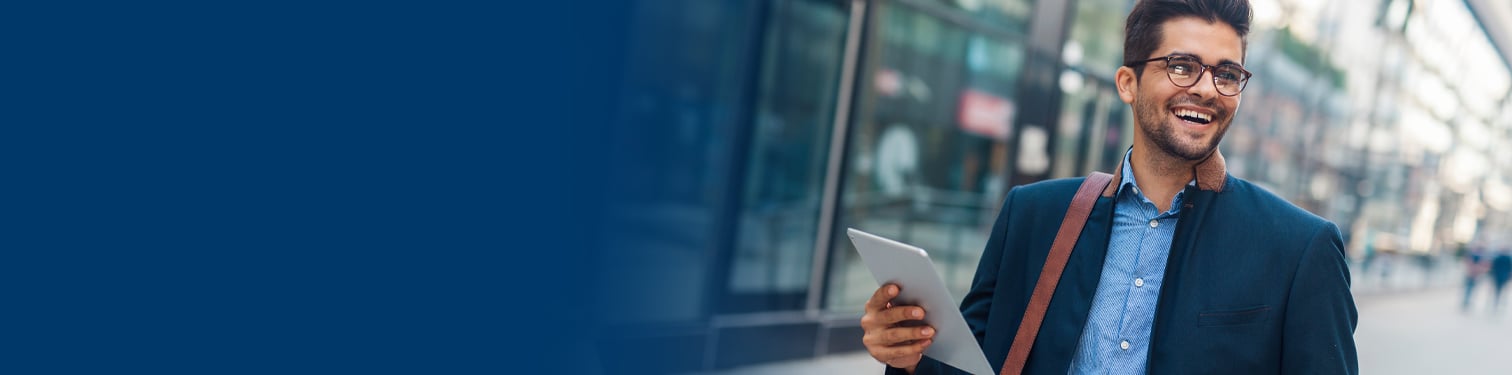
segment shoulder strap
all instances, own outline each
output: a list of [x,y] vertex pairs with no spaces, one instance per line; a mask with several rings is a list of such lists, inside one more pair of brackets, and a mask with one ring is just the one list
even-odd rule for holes
[[1099,196],[1112,179],[1112,175],[1101,172],[1092,172],[1083,182],[1076,193],[1070,205],[1053,243],[1009,352],[1000,373],[1002,375],[1018,375],[1022,372],[1041,325],[1049,304],[1073,249]]

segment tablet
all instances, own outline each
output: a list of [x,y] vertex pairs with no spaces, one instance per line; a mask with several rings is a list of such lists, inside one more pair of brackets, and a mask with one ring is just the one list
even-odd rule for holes
[[926,312],[925,322],[936,329],[934,341],[926,350],[924,355],[961,370],[978,375],[990,375],[995,374],[960,311],[958,302],[950,294],[927,254],[923,249],[848,227],[848,235],[860,254],[862,259],[880,285],[895,283],[901,286],[900,294],[894,299],[894,305],[913,305],[922,306]]

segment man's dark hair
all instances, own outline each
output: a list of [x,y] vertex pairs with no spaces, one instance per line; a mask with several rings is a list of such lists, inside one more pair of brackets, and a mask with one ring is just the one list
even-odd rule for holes
[[[1231,26],[1237,33],[1243,43],[1242,48],[1247,50],[1247,40],[1252,14],[1248,0],[1139,0],[1127,18],[1125,32],[1124,56],[1123,60],[1125,65],[1147,59],[1161,43],[1162,27],[1165,22],[1178,17],[1197,17],[1211,23],[1221,21]],[[1136,75],[1140,75],[1143,69],[1135,69]]]

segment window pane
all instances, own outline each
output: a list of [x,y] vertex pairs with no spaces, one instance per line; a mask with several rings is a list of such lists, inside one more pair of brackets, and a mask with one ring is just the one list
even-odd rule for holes
[[995,39],[899,4],[883,4],[878,10],[878,37],[871,49],[868,66],[861,79],[856,119],[852,125],[832,256],[826,305],[832,311],[859,311],[877,284],[861,262],[843,232],[849,226],[913,244],[927,250],[956,298],[965,296],[1002,198],[1008,146],[1006,141],[1016,108],[1014,94],[1025,55],[1021,41]]
[[956,8],[964,10],[970,13],[972,17],[989,25],[1019,32],[1024,32],[1033,7],[1033,1],[1029,0],[942,0],[947,4]]
[[[1071,25],[1069,39],[1063,47],[1062,57],[1068,67],[1060,74],[1058,87],[1063,91],[1061,110],[1058,120],[1056,153],[1052,178],[1082,176],[1092,171],[1112,172],[1121,161],[1124,152],[1132,142],[1132,126],[1127,105],[1118,98],[1114,82],[1114,74],[1122,62],[1122,50],[1124,18],[1132,5],[1131,0],[1084,0],[1076,2],[1076,14]],[[1158,68],[1162,62],[1150,62]]]
[[751,144],[747,158],[737,238],[728,279],[726,298],[721,307],[721,312],[740,312],[801,309],[806,299],[811,277],[820,203],[827,159],[848,14],[832,3],[809,0],[780,2],[776,4],[762,53],[763,59]]
[[[747,16],[754,7],[739,1],[674,0],[637,4],[636,25],[631,35],[621,119],[628,126],[617,128],[612,148],[614,157],[606,162],[605,188],[611,205],[604,226],[604,243],[614,250],[598,256],[598,297],[599,307],[617,311],[603,316],[607,324],[625,324],[695,320],[706,314],[711,303],[707,298],[709,286],[722,279],[710,270],[715,249],[725,246],[722,235],[732,221],[721,210],[737,190],[728,171],[737,156],[729,145],[741,138],[742,122],[728,115],[729,109],[745,105],[751,87],[746,76],[727,74],[751,66],[751,51],[724,47],[728,40],[748,40],[758,25]],[[625,288],[624,281],[634,279],[635,287]]]
[[1063,57],[1067,65],[1075,66],[1097,76],[1111,78],[1118,67],[1122,65],[1125,19],[1132,8],[1133,0],[1078,0],[1076,7]]

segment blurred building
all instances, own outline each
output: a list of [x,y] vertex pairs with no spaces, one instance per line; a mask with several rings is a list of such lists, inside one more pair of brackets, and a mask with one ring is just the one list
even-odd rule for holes
[[[857,317],[876,284],[842,233],[849,226],[912,243],[928,250],[957,299],[964,295],[1004,194],[1015,185],[1112,169],[1132,141],[1131,113],[1114,92],[1112,77],[1122,58],[1123,24],[1132,0],[664,0],[637,3],[634,27],[625,36],[632,59],[625,69],[614,156],[599,173],[612,206],[597,270],[601,362],[658,372],[700,371],[862,350]],[[1506,213],[1512,206],[1512,123],[1504,36],[1479,25],[1512,20],[1506,6],[1485,2],[1388,0],[1356,3],[1258,0],[1246,66],[1256,73],[1224,145],[1233,174],[1253,181],[1342,226],[1354,257],[1373,251],[1433,253],[1476,239],[1508,240]]]

